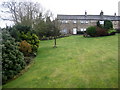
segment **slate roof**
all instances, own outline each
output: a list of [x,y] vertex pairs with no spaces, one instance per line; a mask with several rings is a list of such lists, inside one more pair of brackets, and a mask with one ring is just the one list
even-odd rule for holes
[[100,16],[102,15],[85,15],[87,16],[83,15],[62,15],[58,14],[57,17],[58,20],[107,20],[116,21],[120,21],[120,16],[116,16],[104,15]]

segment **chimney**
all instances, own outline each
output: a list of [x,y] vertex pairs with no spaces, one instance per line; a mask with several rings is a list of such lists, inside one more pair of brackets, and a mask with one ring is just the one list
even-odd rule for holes
[[104,13],[101,9],[100,16],[103,16]]
[[116,17],[116,13],[114,13],[115,18]]
[[85,10],[85,16],[87,16],[87,12]]

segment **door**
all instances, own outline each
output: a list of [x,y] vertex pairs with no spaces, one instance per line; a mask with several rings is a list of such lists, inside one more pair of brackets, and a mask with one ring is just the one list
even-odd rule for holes
[[73,34],[77,34],[77,29],[75,28],[73,28]]

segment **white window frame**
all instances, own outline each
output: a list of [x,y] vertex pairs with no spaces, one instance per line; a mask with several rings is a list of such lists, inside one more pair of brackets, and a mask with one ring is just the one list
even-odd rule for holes
[[86,24],[88,24],[88,21],[85,21]]
[[86,28],[84,28],[84,31],[86,31]]
[[75,20],[72,22],[75,24],[78,22]]
[[82,29],[81,27],[80,31],[84,31],[83,27]]
[[102,26],[104,23],[104,21],[99,21],[99,22]]

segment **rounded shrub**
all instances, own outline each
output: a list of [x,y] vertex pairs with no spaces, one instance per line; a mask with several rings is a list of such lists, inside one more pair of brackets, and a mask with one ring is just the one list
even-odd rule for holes
[[96,36],[97,30],[96,32],[96,27],[95,26],[91,26],[87,28],[86,33],[91,36],[93,37]]
[[37,49],[38,49],[40,40],[39,39],[37,35],[33,33],[27,32],[29,33],[24,34],[26,33],[22,32],[21,35],[22,40],[25,40],[31,45],[32,51],[33,54],[36,55]]
[[19,43],[19,49],[22,53],[23,51],[24,56],[25,56],[29,55],[32,51],[31,45],[30,44],[25,41],[27,40],[25,40]]
[[96,28],[96,36],[107,36],[108,34],[108,30],[103,28],[97,27]]

